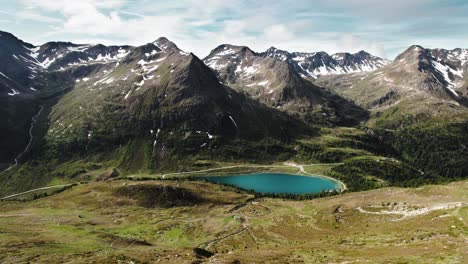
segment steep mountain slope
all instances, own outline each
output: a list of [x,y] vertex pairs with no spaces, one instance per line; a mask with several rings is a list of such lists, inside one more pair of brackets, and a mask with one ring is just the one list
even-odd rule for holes
[[367,75],[358,75],[327,77],[316,80],[320,85],[325,85],[343,96],[351,99],[372,112],[371,118],[367,124],[371,132],[379,136],[386,144],[390,145],[401,154],[409,162],[421,168],[425,173],[429,172],[451,178],[464,177],[468,176],[468,165],[465,160],[468,155],[467,143],[468,139],[468,107],[466,93],[467,51],[462,49],[449,50],[437,49],[426,49],[420,46],[412,46],[396,58],[393,63]]
[[35,58],[31,54],[32,45],[24,42],[7,32],[0,31],[0,72],[0,121],[0,144],[2,151],[0,151],[0,169],[7,166],[27,145],[29,136],[28,131],[30,127],[31,119],[40,107],[34,103],[37,95],[46,85],[46,79],[44,71]]
[[288,62],[296,71],[300,73],[302,77],[311,78],[316,78],[322,76],[363,72],[370,72],[378,69],[390,63],[390,61],[372,55],[364,51],[353,54],[347,53],[338,53],[330,55],[325,52],[316,52],[312,53],[298,52],[292,52],[292,53],[272,47],[259,55],[261,56],[275,58]]
[[77,79],[75,89],[60,100],[51,112],[51,125],[46,139],[52,144],[58,144],[66,153],[68,145],[75,147],[76,141],[85,142],[82,149],[89,151],[88,144],[101,148],[105,146],[104,142],[117,145],[124,143],[131,139],[145,138],[152,153],[169,151],[162,138],[167,138],[190,141],[192,136],[201,141],[187,148],[204,146],[208,147],[212,137],[254,139],[268,137],[288,139],[288,135],[293,135],[294,125],[282,122],[288,119],[285,115],[261,105],[220,84],[215,75],[194,55],[181,51],[174,46],[166,49],[158,45],[159,41],[136,48],[117,65],[110,65],[92,73],[85,78]]
[[31,93],[35,92],[44,86],[43,76],[44,72],[42,68],[32,52],[35,46],[24,42],[7,32],[0,31],[0,55],[2,62],[0,65],[0,97],[11,96],[15,96],[26,93]]
[[305,120],[312,123],[321,123],[328,122],[354,124],[366,116],[366,113],[348,101],[324,89],[314,85],[300,76],[294,66],[286,61],[256,53],[247,47],[224,44],[217,47],[204,59],[205,63],[215,71],[221,82],[247,94],[266,105],[305,116]]
[[40,46],[36,46],[23,42],[8,32],[0,32],[0,58],[3,62],[0,66],[0,118],[6,121],[1,123],[0,142],[2,149],[0,153],[0,169],[12,163],[16,157],[26,149],[31,138],[33,119],[45,105],[53,104],[53,100],[73,88],[75,78],[83,77],[96,70],[111,63],[115,64],[127,55],[126,49],[132,49],[128,46],[120,47],[108,47],[101,45],[79,45],[62,42],[50,42]]
[[[5,193],[15,190],[23,190],[46,184],[54,177],[73,177],[95,162],[105,162],[126,171],[174,170],[192,163],[197,155],[227,159],[252,158],[254,152],[257,159],[274,158],[278,155],[288,155],[281,152],[283,146],[298,136],[315,133],[301,121],[282,112],[264,105],[220,83],[212,70],[193,54],[184,52],[166,38],[160,38],[154,42],[138,47],[108,47],[100,45],[93,46],[59,42],[53,42],[27,49],[39,71],[44,75],[45,85],[28,101],[33,109],[19,121],[9,118],[16,124],[25,124],[17,130],[22,132],[23,145],[18,144],[19,140],[7,134],[2,139],[2,152],[5,168],[22,151],[27,150],[20,162],[22,166],[17,166],[1,175],[0,192]],[[75,168],[71,166],[59,167],[67,162],[76,162],[88,164]],[[8,100],[26,97],[27,93],[18,95],[4,95]],[[21,108],[27,103],[11,102],[14,107]],[[1,109],[7,116],[11,112],[2,105]],[[5,152],[7,143],[11,143],[12,151]],[[12,131],[13,126],[6,124],[7,128]],[[265,154],[261,157],[257,155],[259,151]],[[34,134],[34,141],[29,141]]]
[[[313,132],[306,124],[284,113],[261,104],[221,84],[210,68],[194,55],[180,50],[175,44],[164,38],[139,47],[125,47],[85,46],[66,43],[48,43],[36,49],[38,61],[49,80],[60,76],[61,84],[69,87],[66,92],[47,100],[45,92],[36,98],[36,105],[41,104],[43,111],[35,142],[36,147],[29,155],[36,166],[22,166],[3,175],[2,189],[15,189],[12,184],[23,181],[21,188],[28,188],[47,182],[58,165],[72,160],[105,161],[111,162],[123,170],[134,171],[176,169],[191,161],[198,153],[227,158],[242,158],[244,149],[253,149],[265,139],[286,143],[300,135],[306,135]],[[276,143],[266,142],[265,156],[275,155],[279,150],[268,150],[268,146],[274,148]],[[241,151],[233,151],[230,146],[235,145]]]

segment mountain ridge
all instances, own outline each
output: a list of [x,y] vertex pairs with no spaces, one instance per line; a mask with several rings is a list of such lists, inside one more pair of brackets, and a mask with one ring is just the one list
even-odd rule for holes
[[[214,147],[224,140],[253,140],[267,138],[287,141],[301,133],[309,130],[304,123],[275,109],[266,107],[220,83],[214,73],[195,54],[185,52],[179,49],[176,44],[161,36],[155,41],[138,47],[128,46],[113,46],[78,44],[67,42],[49,42],[40,46],[29,46],[25,51],[35,60],[30,62],[44,73],[45,88],[11,95],[6,93],[0,96],[6,100],[8,107],[18,105],[17,101],[31,97],[35,105],[43,105],[46,92],[52,93],[61,91],[55,86],[71,85],[66,94],[61,93],[48,107],[49,120],[43,141],[46,150],[56,156],[95,150],[100,152],[106,145],[110,149],[127,144],[149,144],[145,148],[153,159],[157,156],[158,163],[166,158],[168,151],[182,151],[181,146],[173,143],[163,144],[163,140],[174,142],[188,140],[184,151],[189,148],[195,153],[211,146],[211,139],[220,138]],[[12,120],[16,117],[6,110],[5,118]],[[21,119],[27,124],[33,111]],[[133,154],[138,155],[144,152],[138,150]],[[157,136],[149,142],[149,138]],[[4,139],[9,139],[6,133]],[[166,132],[169,127],[172,131]],[[160,166],[152,164],[148,166]]]
[[[330,55],[324,51],[314,52],[291,52],[279,49],[273,46],[263,52],[256,52],[246,46],[233,45],[229,44],[221,44],[211,51],[210,53],[204,60],[210,59],[210,65],[216,69],[216,61],[212,58],[216,53],[222,49],[228,49],[232,48],[234,50],[244,49],[258,56],[274,58],[289,62],[296,71],[300,73],[302,77],[309,78],[316,78],[320,76],[327,75],[341,74],[373,71],[391,62],[389,60],[383,59],[372,55],[362,50],[353,54],[346,52],[341,52]],[[220,55],[228,55],[223,53]]]
[[396,59],[390,64],[366,75],[360,79],[353,82],[351,86],[343,86],[337,90],[343,95],[354,100],[366,108],[383,106],[387,107],[400,99],[411,97],[433,98],[435,100],[443,100],[452,102],[456,104],[466,104],[465,99],[468,93],[468,83],[466,82],[468,75],[468,50],[464,49],[444,50],[446,49],[426,49],[419,45],[412,45],[407,49],[396,57]]
[[[277,58],[252,51],[249,47],[226,44],[217,46],[204,60],[205,64],[213,69],[222,83],[228,85],[241,92],[245,92],[255,99],[266,105],[293,113],[298,113],[303,116],[306,121],[312,123],[321,123],[328,119],[336,123],[345,123],[352,119],[360,119],[366,116],[365,112],[361,111],[351,102],[329,93],[326,89],[316,86],[306,79],[302,77],[295,64]],[[333,101],[339,101],[339,104],[334,104]]]

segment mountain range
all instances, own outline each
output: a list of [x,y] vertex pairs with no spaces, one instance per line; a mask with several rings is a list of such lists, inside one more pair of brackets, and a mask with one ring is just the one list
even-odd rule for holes
[[430,118],[437,116],[449,118],[453,121],[465,121],[465,112],[468,105],[467,98],[468,91],[467,74],[468,69],[467,58],[468,50],[464,49],[447,50],[443,49],[426,49],[415,44],[396,57],[394,61],[386,66],[365,75],[359,74],[332,76],[321,79],[317,83],[328,87],[343,96],[351,99],[359,105],[369,110],[384,112],[394,112],[390,115],[413,115],[426,116]]
[[[182,50],[174,43],[163,37],[142,46],[112,46],[51,42],[38,46],[27,43],[6,32],[0,32],[0,117],[2,121],[0,132],[0,167],[9,168],[1,177],[5,177],[0,187],[5,192],[46,184],[52,175],[74,177],[87,169],[78,169],[70,173],[61,171],[61,164],[72,162],[107,164],[128,172],[145,171],[168,171],[192,166],[200,159],[231,161],[244,160],[267,162],[285,160],[300,154],[304,140],[319,137],[326,128],[350,127],[365,132],[365,136],[349,139],[351,146],[359,146],[375,150],[384,145],[384,151],[419,169],[438,176],[463,177],[468,175],[468,167],[465,162],[468,125],[468,74],[468,49],[427,49],[414,45],[391,61],[374,56],[366,52],[328,54],[324,52],[289,52],[272,47],[264,52],[254,52],[249,47],[224,44],[214,49],[203,59]],[[28,183],[18,187],[13,179],[30,177]],[[433,162],[443,153],[447,159],[437,163]],[[437,145],[434,139],[444,141],[445,145]],[[429,147],[435,150],[427,154]]]

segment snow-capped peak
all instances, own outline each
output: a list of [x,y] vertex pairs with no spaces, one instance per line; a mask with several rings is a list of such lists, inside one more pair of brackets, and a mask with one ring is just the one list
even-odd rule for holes
[[353,54],[347,53],[338,53],[331,55],[323,51],[310,53],[302,52],[294,52],[290,53],[286,51],[271,47],[265,52],[261,56],[275,58],[282,60],[287,60],[302,76],[307,77],[316,78],[323,75],[342,74],[361,72],[367,72],[376,70],[384,66],[389,63],[389,61],[372,55],[364,51]]

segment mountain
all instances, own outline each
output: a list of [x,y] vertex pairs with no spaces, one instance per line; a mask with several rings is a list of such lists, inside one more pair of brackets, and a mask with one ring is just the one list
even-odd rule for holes
[[248,47],[223,44],[214,49],[203,61],[214,70],[221,82],[241,92],[247,93],[251,97],[266,105],[305,116],[305,121],[313,123],[322,123],[328,121],[336,123],[353,123],[365,117],[366,113],[350,102],[320,87],[301,77],[295,66],[287,61],[255,52]]
[[66,42],[49,42],[35,49],[34,55],[40,63],[43,68],[53,71],[63,71],[70,67],[74,66],[100,64],[105,64],[119,61],[127,55],[134,48],[129,46],[115,46],[93,45],[83,45]]
[[[419,102],[439,104],[450,104],[455,105],[466,104],[467,89],[466,74],[468,67],[467,61],[468,51],[464,49],[445,50],[441,49],[426,49],[420,46],[414,45],[396,57],[392,63],[367,75],[342,76],[336,77],[338,80],[333,81],[334,77],[325,78],[316,82],[319,84],[328,86],[344,96],[352,99],[366,108],[384,109],[399,104],[403,100],[409,100]],[[416,108],[416,103],[411,111],[431,111],[439,108],[427,109],[426,107]],[[355,79],[351,83],[343,80],[348,78]]]
[[0,56],[3,62],[0,66],[0,95],[5,96],[16,96],[25,93],[33,93],[44,86],[43,79],[42,80],[43,70],[39,63],[32,52],[34,46],[20,40],[11,34],[6,32],[0,31]]
[[289,52],[272,47],[260,54],[260,56],[280,59],[287,62],[292,65],[295,70],[303,77],[310,78],[317,78],[322,76],[363,72],[369,72],[374,71],[390,63],[390,61],[372,55],[364,51],[353,54],[347,53],[338,53],[330,55],[325,52],[315,52],[311,53],[297,52]]
[[36,46],[22,41],[9,33],[0,31],[0,57],[3,62],[0,66],[0,114],[0,118],[6,121],[1,123],[0,141],[3,151],[0,152],[0,168],[7,166],[15,157],[20,158],[24,150],[29,147],[33,126],[32,121],[42,108],[74,87],[75,78],[85,77],[92,72],[108,65],[118,63],[132,48],[128,46],[118,47],[114,46],[108,47],[101,45],[80,45],[67,42],[50,42],[40,46]]
[[[462,177],[468,170],[464,160],[468,130],[466,104],[466,50],[427,50],[420,47],[412,47],[393,62],[373,72],[326,75],[315,79],[305,76],[303,72],[314,73],[311,67],[292,62],[304,54],[275,51],[257,53],[245,46],[223,45],[216,48],[203,60],[178,48],[176,44],[163,37],[141,46],[112,46],[51,42],[35,47],[5,32],[0,32],[1,59],[10,64],[0,66],[0,101],[1,135],[0,167],[10,169],[0,172],[0,193],[10,193],[48,184],[54,179],[77,181],[92,176],[87,172],[115,169],[126,175],[130,173],[158,173],[181,170],[193,170],[199,166],[216,167],[215,162],[235,162],[262,163],[284,161],[294,158],[314,162],[346,162],[336,173],[356,189],[380,186],[392,175],[401,175],[405,184],[413,185],[434,180]],[[339,61],[350,72],[359,70],[370,55],[362,52],[357,55],[344,54],[331,56],[323,61]],[[371,157],[381,155],[399,159],[402,163],[383,168]],[[424,176],[401,172],[414,172],[416,167],[428,175]],[[369,174],[385,181],[374,181]]]
[[172,42],[166,41],[166,47],[159,40],[134,49],[118,64],[108,66],[77,80],[73,90],[62,98],[54,107],[50,119],[51,124],[46,138],[50,145],[57,145],[67,154],[68,146],[77,150],[77,142],[83,142],[81,151],[90,151],[90,146],[94,146],[98,149],[102,148],[105,142],[114,147],[136,141],[143,142],[154,156],[161,156],[171,151],[177,151],[171,142],[185,142],[184,152],[191,148],[195,152],[211,146],[210,140],[216,138],[221,141],[238,138],[252,140],[269,137],[287,140],[300,124],[279,111],[265,107],[254,101],[221,84],[211,70],[193,54],[180,51]]
[[28,143],[29,135],[28,131],[30,127],[31,119],[39,109],[34,102],[39,91],[43,90],[46,86],[46,82],[45,73],[37,60],[32,54],[33,45],[23,42],[11,34],[6,32],[0,31],[0,58],[2,62],[0,65],[0,118],[0,144],[2,151],[0,151],[0,168],[6,166],[7,161],[10,161],[23,150]]
[[[18,61],[17,68],[23,71],[16,75],[11,71],[5,71],[1,88],[5,91],[0,97],[5,103],[0,108],[0,114],[9,122],[3,123],[1,160],[4,168],[17,157],[20,163],[28,159],[43,160],[44,164],[51,159],[62,162],[106,153],[108,160],[118,160],[121,168],[131,170],[177,168],[181,163],[190,162],[186,157],[204,153],[209,156],[211,152],[230,157],[243,155],[242,152],[230,150],[229,144],[248,148],[268,138],[276,142],[288,142],[300,135],[306,135],[313,132],[305,123],[276,109],[270,108],[220,83],[213,71],[194,55],[181,50],[165,37],[138,47],[122,46],[86,45],[63,42],[50,42],[37,47],[8,35],[9,52],[1,55]],[[41,80],[41,85],[36,85],[34,89],[27,89],[32,82]],[[29,81],[23,79],[32,74],[36,75]],[[10,91],[14,88],[18,93]]]
[[371,117],[367,124],[368,129],[381,138],[383,142],[393,148],[417,167],[423,168],[425,172],[431,171],[444,177],[451,178],[463,177],[468,175],[468,166],[466,162],[468,151],[466,144],[468,140],[467,55],[467,49],[446,50],[442,49],[427,49],[415,44],[396,57],[392,63],[376,71],[366,74],[360,74],[329,76],[315,80],[316,84],[325,86],[343,96],[350,99],[371,112]]

